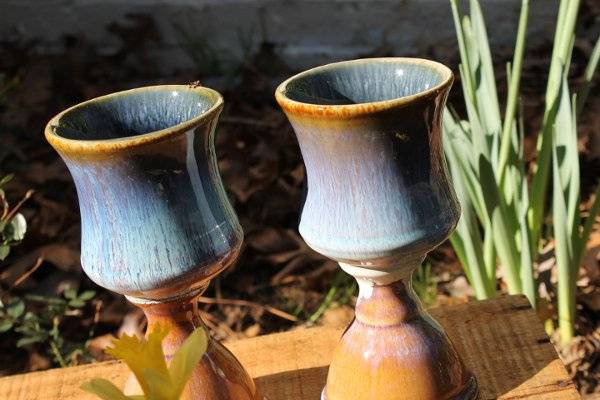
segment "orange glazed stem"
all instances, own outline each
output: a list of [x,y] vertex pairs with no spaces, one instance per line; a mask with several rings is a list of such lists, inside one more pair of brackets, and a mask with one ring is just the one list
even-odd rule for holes
[[363,279],[358,279],[360,288],[354,320],[343,336],[334,354],[323,396],[323,400],[374,400],[378,399],[395,400],[464,400],[477,398],[477,388],[475,379],[465,368],[446,334],[423,308],[410,283],[410,277],[383,285],[378,285]]

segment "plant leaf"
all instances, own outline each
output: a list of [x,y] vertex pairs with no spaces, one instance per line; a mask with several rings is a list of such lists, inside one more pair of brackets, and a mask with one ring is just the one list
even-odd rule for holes
[[584,81],[581,87],[578,92],[577,96],[580,100],[577,105],[576,109],[578,116],[581,112],[585,104],[591,87],[593,82],[593,78],[598,65],[600,60],[600,35],[597,39],[589,61],[584,74]]
[[107,348],[106,353],[112,356],[123,360],[129,367],[137,378],[140,385],[145,393],[149,393],[150,389],[149,383],[145,381],[145,376],[143,372],[146,369],[151,369],[157,372],[157,373],[170,379],[162,348],[162,341],[168,333],[168,329],[162,327],[158,324],[148,335],[147,339],[140,339],[135,336],[123,335],[121,338],[113,340],[113,347]]
[[6,244],[0,244],[0,261],[2,261],[6,259],[6,258],[10,253],[10,246]]
[[66,299],[67,299],[71,300],[76,298],[77,296],[77,292],[74,288],[70,287],[68,287],[64,290],[63,295]]
[[1,319],[0,320],[0,333],[2,333],[6,332],[12,328],[13,326],[13,321],[5,316]]
[[15,241],[20,241],[24,238],[27,228],[27,223],[23,215],[18,212],[13,218],[10,223],[11,229],[11,239]]
[[501,121],[495,77],[487,33],[485,23],[479,2],[478,0],[470,0],[470,12],[472,25],[473,43],[474,49],[472,51],[477,53],[477,64],[472,64],[472,73],[475,77],[477,85],[476,90],[478,114],[483,125],[485,134],[492,137],[500,134],[501,126]]
[[176,400],[180,399],[180,396],[175,396],[173,388],[173,384],[169,375],[164,375],[153,369],[144,369],[142,372],[144,380],[148,386],[148,392],[145,392],[146,396],[149,400]]
[[491,217],[491,221],[494,232],[494,243],[503,266],[505,270],[506,280],[508,285],[509,293],[514,294],[522,292],[522,284],[519,278],[519,268],[518,253],[515,241],[515,232],[513,216],[509,215],[505,204],[499,190],[492,167],[489,161],[481,157],[480,160],[480,184],[482,188],[487,212]]
[[7,314],[13,318],[14,319],[18,318],[23,314],[25,310],[25,306],[24,302],[20,299],[15,299],[7,306],[6,310]]
[[208,346],[208,336],[203,328],[199,327],[189,336],[175,354],[169,366],[169,372],[173,386],[173,393],[178,399],[181,394],[194,369],[206,351]]
[[[80,386],[81,389],[88,392],[96,395],[104,400],[132,400],[135,398],[127,396],[119,389],[115,385],[109,381],[104,379],[93,379],[93,380],[86,382]],[[139,399],[145,399],[144,397],[136,396]]]
[[86,301],[88,301],[94,298],[96,294],[96,292],[92,290],[87,290],[78,295],[78,299],[85,302]]
[[563,343],[570,341],[573,335],[573,330],[575,307],[575,277],[573,273],[573,251],[571,238],[571,233],[568,229],[567,210],[559,166],[559,157],[557,153],[557,147],[555,144],[552,149],[553,185],[553,200],[552,204],[553,212],[553,222],[555,245],[555,254],[558,273],[558,307],[560,338]]
[[68,305],[73,308],[81,308],[85,306],[85,302],[79,299],[74,299],[69,301]]
[[14,175],[15,174],[8,174],[0,179],[0,187],[4,186],[6,184],[11,180],[13,179]]
[[32,344],[37,343],[43,342],[44,338],[40,335],[35,335],[37,336],[24,337],[18,340],[16,346],[19,348]]

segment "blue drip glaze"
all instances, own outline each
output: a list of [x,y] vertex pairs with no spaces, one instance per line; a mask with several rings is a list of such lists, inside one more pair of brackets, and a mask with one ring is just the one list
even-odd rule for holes
[[[314,69],[291,78],[278,89],[286,98],[309,107],[283,107],[297,135],[307,173],[307,192],[298,229],[307,243],[317,251],[331,258],[353,265],[387,266],[391,260],[425,254],[444,240],[454,228],[459,218],[459,205],[449,181],[441,144],[441,115],[450,84],[430,91],[445,82],[443,75],[438,69],[404,59],[367,59],[332,64]],[[382,109],[376,104],[412,95],[417,97]],[[369,111],[357,114],[342,108],[348,105],[364,106]],[[429,95],[417,96],[428,89]]]
[[[190,286],[213,275],[226,265],[219,265],[228,255],[239,248],[243,234],[234,212],[228,201],[219,176],[213,144],[218,111],[212,118],[202,120],[191,127],[161,140],[112,151],[105,150],[83,156],[61,151],[77,187],[82,221],[82,264],[89,277],[103,287],[129,295],[153,297],[152,292],[175,286]],[[165,129],[203,114],[214,104],[216,97],[210,97],[194,91],[165,89],[148,91],[144,88],[118,96],[116,101],[99,99],[61,115],[56,133],[64,134],[60,126],[69,127],[68,138],[76,141],[116,139],[145,134],[154,129]]]

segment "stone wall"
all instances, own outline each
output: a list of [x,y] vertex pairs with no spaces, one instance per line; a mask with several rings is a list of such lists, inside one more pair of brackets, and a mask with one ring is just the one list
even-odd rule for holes
[[[450,52],[455,52],[455,40],[450,5],[448,0],[249,0],[138,0],[128,1],[106,0],[2,0],[0,4],[0,40],[17,37],[39,40],[38,47],[43,52],[60,52],[66,35],[82,36],[102,52],[110,53],[120,46],[120,39],[106,28],[113,22],[124,28],[135,21],[126,15],[134,14],[152,17],[160,40],[148,43],[148,50],[163,68],[191,66],[192,60],[182,47],[183,43],[192,44],[199,59],[208,58],[214,53],[222,57],[235,59],[253,51],[263,42],[271,43],[290,66],[299,68],[325,61],[355,57],[375,53],[402,55],[434,54],[442,58]],[[488,22],[489,35],[493,46],[513,46],[521,0],[481,0]],[[552,41],[557,0],[531,1],[530,42]]]

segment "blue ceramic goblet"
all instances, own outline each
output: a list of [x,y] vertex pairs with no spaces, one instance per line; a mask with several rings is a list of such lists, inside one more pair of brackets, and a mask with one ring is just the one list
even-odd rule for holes
[[446,239],[455,227],[459,217],[459,206],[449,181],[442,149],[441,120],[446,97],[453,79],[451,71],[443,65],[426,60],[403,58],[375,58],[336,63],[305,71],[283,82],[276,91],[276,98],[292,124],[299,142],[307,174],[307,195],[303,206],[299,230],[306,243],[318,252],[338,261],[343,269],[357,279],[360,288],[354,321],[344,334],[333,356],[323,397],[328,400],[463,400],[475,398],[477,392],[475,380],[466,370],[457,353],[442,329],[423,309],[410,284],[411,273],[420,265],[426,254]]
[[[143,309],[148,319],[149,330],[158,323],[171,329],[163,344],[166,356],[170,358],[194,328],[206,329],[198,315],[195,299],[206,289],[210,280],[234,261],[239,252],[243,237],[242,230],[228,201],[219,175],[213,141],[217,120],[223,106],[221,94],[207,88],[173,85],[140,88],[96,98],[63,111],[49,122],[45,131],[46,138],[65,161],[76,184],[82,223],[81,262],[87,275],[99,285],[127,296],[129,300]],[[217,342],[211,340],[208,348],[186,388],[183,399],[232,400],[253,400],[260,398],[252,380],[230,352]],[[135,390],[135,382],[130,382],[129,392]]]

